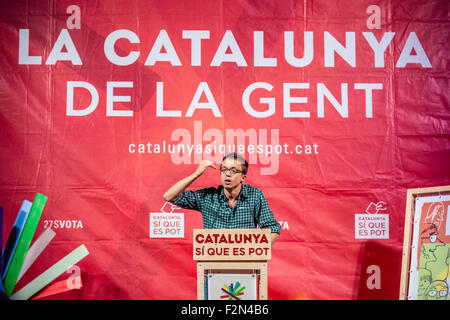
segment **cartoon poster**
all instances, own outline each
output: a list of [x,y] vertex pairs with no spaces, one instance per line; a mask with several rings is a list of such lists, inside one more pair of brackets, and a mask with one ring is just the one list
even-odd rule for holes
[[408,300],[450,300],[450,275],[449,271],[450,259],[450,220],[448,216],[450,201],[450,195],[441,195],[429,197],[418,197],[416,200],[412,249]]

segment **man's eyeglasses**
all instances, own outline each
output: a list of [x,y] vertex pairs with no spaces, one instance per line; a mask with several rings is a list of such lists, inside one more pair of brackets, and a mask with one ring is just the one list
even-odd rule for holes
[[228,170],[232,175],[238,174],[236,173],[241,173],[243,172],[235,168],[221,168],[220,171],[223,174],[227,174]]

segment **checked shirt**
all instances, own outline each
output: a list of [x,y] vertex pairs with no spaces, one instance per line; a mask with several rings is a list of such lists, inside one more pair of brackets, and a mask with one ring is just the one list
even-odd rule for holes
[[234,228],[255,228],[259,225],[260,228],[270,228],[272,233],[280,233],[281,225],[276,221],[264,195],[261,190],[254,186],[242,184],[242,189],[233,208],[229,207],[228,200],[225,196],[223,186],[219,186],[218,188],[210,187],[205,188],[194,191],[184,191],[176,200],[174,204],[183,208],[200,211],[202,215],[204,228],[208,229],[225,228],[233,229]]

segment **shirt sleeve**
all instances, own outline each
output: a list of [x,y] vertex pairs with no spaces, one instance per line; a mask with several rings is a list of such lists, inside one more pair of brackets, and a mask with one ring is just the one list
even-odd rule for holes
[[192,191],[185,191],[172,203],[182,208],[187,209],[200,211],[200,198],[201,200],[203,194],[203,190],[201,188],[200,190]]
[[273,212],[270,209],[266,199],[263,193],[261,191],[260,194],[257,208],[256,217],[258,224],[261,228],[270,228],[271,232],[274,233],[280,234],[281,229],[281,225],[275,220]]

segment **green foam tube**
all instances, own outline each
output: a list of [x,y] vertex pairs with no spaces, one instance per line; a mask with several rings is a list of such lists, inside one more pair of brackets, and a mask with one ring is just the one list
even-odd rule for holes
[[9,269],[4,280],[4,286],[6,296],[11,296],[15,286],[24,261],[42,213],[47,200],[47,197],[41,194],[37,193],[34,200],[18,243],[13,255]]

